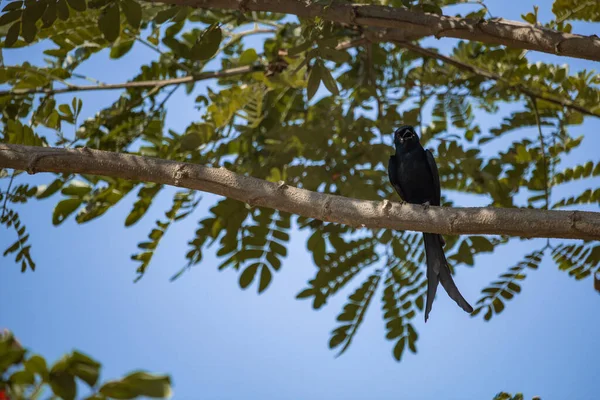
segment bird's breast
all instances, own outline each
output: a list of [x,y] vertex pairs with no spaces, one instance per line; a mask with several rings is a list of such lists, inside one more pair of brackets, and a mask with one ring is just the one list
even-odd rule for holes
[[425,151],[415,151],[397,155],[398,159],[398,175],[401,182],[401,186],[404,193],[405,201],[416,204],[422,204],[426,202],[432,203],[435,195],[433,178],[427,162]]

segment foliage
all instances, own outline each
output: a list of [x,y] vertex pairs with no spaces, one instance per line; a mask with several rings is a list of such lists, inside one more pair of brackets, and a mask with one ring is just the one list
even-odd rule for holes
[[491,319],[494,314],[499,314],[505,309],[505,300],[510,300],[516,295],[521,292],[521,287],[518,282],[524,280],[526,277],[525,269],[528,268],[533,270],[537,270],[547,247],[542,248],[544,249],[534,251],[534,252],[525,256],[523,261],[512,267],[505,273],[501,275],[497,281],[492,282],[490,286],[482,289],[482,297],[477,301],[477,306],[472,315],[476,315],[484,309],[488,309],[483,317],[486,321]]
[[[387,181],[386,165],[391,151],[391,133],[400,123],[417,125],[425,145],[434,149],[444,193],[459,192],[490,206],[547,208],[596,207],[600,201],[598,160],[573,161],[567,157],[584,139],[569,132],[588,117],[575,109],[544,100],[545,95],[577,104],[591,113],[600,113],[600,75],[592,71],[570,72],[566,65],[530,62],[524,50],[457,40],[449,56],[477,70],[465,69],[391,43],[365,43],[359,30],[315,18],[297,19],[274,13],[195,9],[133,0],[44,0],[36,2],[13,0],[5,6],[0,17],[2,53],[36,44],[45,50],[42,64],[26,63],[0,66],[0,121],[3,142],[41,146],[85,147],[222,167],[245,175],[337,195],[371,200],[398,199]],[[222,260],[218,268],[237,270],[239,285],[247,289],[254,281],[260,294],[270,286],[286,260],[292,225],[308,231],[307,249],[316,264],[316,274],[297,295],[319,309],[344,288],[351,293],[337,320],[341,323],[332,333],[329,345],[344,352],[352,342],[369,306],[381,295],[387,339],[393,341],[393,356],[399,361],[406,347],[415,353],[418,335],[412,321],[422,312],[425,287],[421,234],[335,225],[225,199],[202,205],[209,215],[200,220],[185,257],[185,266],[174,273],[173,280],[200,263],[211,245]],[[12,229],[15,241],[10,239],[5,255],[14,254],[23,271],[34,268],[29,236],[16,208],[24,202],[52,197],[56,204],[52,218],[56,226],[73,217],[77,223],[89,222],[105,214],[132,192],[137,194],[124,223],[127,228],[152,215],[148,211],[162,191],[162,185],[75,174],[57,174],[44,185],[32,186],[21,173],[3,171],[2,224]],[[526,270],[538,268],[542,255],[549,251],[558,267],[578,279],[599,274],[597,246],[552,239],[544,249],[531,253],[483,291],[475,314],[485,309],[484,320],[493,318],[520,292]],[[192,77],[192,82],[140,87],[124,84],[115,101],[79,122],[83,102],[74,83],[82,78],[82,65],[92,63],[103,49],[111,56],[106,68],[116,68],[136,45],[154,49],[157,58],[139,68],[129,82],[154,81],[160,84],[179,77]],[[172,222],[194,217],[201,200],[191,191],[179,191],[132,258],[137,264],[137,280],[145,275],[155,250]],[[452,268],[475,265],[477,256],[519,242],[521,238],[470,236],[448,237],[445,249]],[[568,32],[574,20],[599,21],[597,2],[556,0],[552,8],[557,19],[539,22],[537,10],[523,16],[525,21]],[[170,96],[180,88],[194,95],[198,115],[181,133],[164,126]],[[381,4],[449,15],[458,0],[380,0],[358,3]],[[222,70],[251,65],[254,72],[224,76],[211,83],[206,95],[196,95],[196,77],[210,65]],[[478,123],[483,117],[496,115],[504,104],[512,103],[511,113],[488,129]],[[261,47],[248,46],[246,38],[259,33],[267,36]],[[478,19],[485,17],[486,9],[481,2],[466,17]],[[486,75],[475,71],[488,71],[503,78],[492,83]],[[542,94],[535,99],[523,89]],[[445,206],[454,205],[448,198],[442,199]],[[555,193],[566,198],[555,202]],[[579,190],[568,186],[577,181]],[[54,93],[61,87],[67,94]]]
[[160,398],[167,398],[172,395],[170,376],[153,374],[141,371],[133,372],[120,379],[109,381],[102,384],[98,383],[101,368],[101,364],[84,354],[77,351],[66,354],[50,367],[47,362],[42,356],[35,354],[31,355],[7,329],[0,333],[0,394],[11,400],[36,399],[50,392],[55,396],[67,400],[84,397],[76,397],[81,385],[85,384],[89,389],[89,395],[84,398],[88,400],[119,399],[132,399],[141,397]]
[[[524,398],[523,394],[519,393],[515,394],[514,396],[506,392],[500,392],[492,399],[495,400],[524,400]],[[531,399],[534,400],[541,400],[540,396],[535,396]]]

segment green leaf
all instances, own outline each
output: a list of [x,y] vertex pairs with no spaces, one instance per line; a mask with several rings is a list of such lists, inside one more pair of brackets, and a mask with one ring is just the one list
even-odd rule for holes
[[5,40],[5,46],[7,47],[11,47],[18,39],[20,33],[21,27],[21,22],[19,21],[11,25],[7,32]]
[[20,240],[18,240],[16,241],[4,251],[3,256],[16,252],[19,248],[21,243],[20,244]]
[[134,205],[132,210],[125,220],[125,226],[130,226],[137,222],[141,217],[145,215],[153,200],[161,189],[163,186],[156,184],[152,183],[146,183],[140,190],[138,194],[138,200]]
[[258,293],[262,293],[269,285],[272,279],[272,274],[270,270],[267,266],[263,264],[261,270],[260,282],[259,284]]
[[495,313],[500,313],[504,308],[504,304],[500,298],[498,297],[496,297],[493,302],[493,305]]
[[118,5],[115,3],[109,3],[101,12],[98,22],[98,26],[103,35],[106,40],[110,42],[114,42],[119,36],[120,32],[120,13]]
[[331,73],[327,68],[323,67],[322,70],[322,80],[325,85],[326,88],[334,95],[339,95],[339,92],[336,80],[333,77]]
[[240,274],[239,283],[241,288],[244,289],[248,287],[252,282],[253,281],[258,270],[259,266],[261,266],[261,263],[254,263],[248,267]]
[[424,13],[431,13],[439,15],[442,15],[443,13],[442,9],[438,6],[434,4],[425,3],[421,4],[421,7]]
[[310,288],[311,289],[305,289],[296,295],[297,300],[298,299],[301,299],[310,297],[314,296],[314,289]]
[[35,382],[35,378],[33,373],[29,371],[25,370],[23,371],[18,371],[14,373],[9,377],[9,381],[13,384],[24,385],[33,385]]
[[251,48],[247,49],[240,55],[239,62],[240,65],[250,65],[254,63],[258,58],[258,56],[255,49]]
[[155,398],[161,398],[170,397],[172,392],[171,387],[170,377],[166,375],[160,375],[143,372],[135,372],[125,377],[124,381],[131,385],[137,392],[141,396],[145,396]]
[[74,376],[63,370],[61,371],[51,371],[50,376],[50,385],[55,395],[59,396],[65,400],[74,400],[77,392],[75,379]]
[[190,54],[190,58],[194,60],[205,60],[209,59],[215,55],[219,48],[222,38],[222,33],[221,28],[216,25],[212,25],[207,29],[196,44],[192,48]]
[[77,11],[82,12],[86,10],[87,9],[86,0],[67,0],[68,3],[70,7]]
[[177,23],[183,23],[189,14],[190,10],[190,8],[186,6],[187,7],[179,7],[179,10],[171,20],[172,22]]
[[72,112],[68,104],[63,104],[59,105],[59,111],[68,116],[71,116],[72,114]]
[[60,192],[65,195],[77,197],[82,197],[87,194],[91,192],[92,188],[90,185],[82,181],[74,180],[68,185],[70,186],[64,187]]
[[159,12],[154,19],[154,23],[161,24],[165,22],[173,17],[179,12],[180,8],[181,7],[174,6],[170,6],[170,7],[164,10]]
[[[0,16],[0,26],[3,26],[18,20],[20,19],[22,14],[22,10],[18,9],[17,10],[13,10],[5,13]],[[11,4],[13,3],[9,3],[9,5]]]
[[170,376],[152,374],[145,372],[136,372],[127,376],[121,380],[108,382],[101,387],[99,392],[104,395],[116,399],[131,399],[140,396],[145,396],[153,398],[166,398],[172,395]]
[[396,360],[399,361],[401,360],[404,350],[406,346],[406,337],[403,337],[399,339],[394,347],[393,351],[393,355]]
[[74,351],[69,359],[69,366],[68,370],[74,375],[85,382],[91,387],[95,385],[99,377],[101,364],[85,355],[76,351]]
[[424,307],[424,296],[420,296],[416,298],[415,303],[416,307],[420,310],[423,311]]
[[48,378],[48,370],[46,360],[42,357],[38,355],[33,355],[28,360],[24,361],[24,365],[26,370],[32,373],[40,375],[45,382]]
[[312,252],[314,261],[316,265],[320,265],[325,261],[326,244],[322,234],[319,230],[315,230],[308,240],[307,244],[307,248]]
[[307,100],[312,99],[319,87],[321,81],[324,68],[317,62],[313,67],[310,72],[307,85]]
[[533,25],[534,24],[538,21],[537,20],[536,16],[532,13],[531,12],[527,14],[521,14],[522,19],[529,23]]
[[181,138],[181,144],[182,150],[189,151],[198,149],[202,145],[208,143],[214,134],[214,127],[209,124],[194,124],[188,128],[187,134]]
[[[25,350],[23,349],[11,347],[4,347],[0,352],[0,373],[4,373],[7,369],[13,365],[20,363],[23,358],[25,354]],[[4,346],[11,346],[11,343],[4,342]]]
[[121,0],[121,8],[129,24],[132,28],[137,29],[140,27],[142,16],[142,10],[141,6],[137,1],[133,0]]
[[120,381],[110,381],[101,386],[99,390],[99,393],[107,397],[114,399],[133,399],[138,396],[136,391],[128,383]]
[[119,38],[113,45],[110,52],[110,59],[118,59],[129,52],[135,43],[135,39],[123,39]]
[[64,21],[65,21],[69,18],[69,14],[70,14],[68,5],[66,1],[67,0],[57,0],[57,10],[58,18]]
[[82,103],[83,105],[82,99],[79,99],[75,97],[72,100],[72,107],[75,113],[75,116],[78,117],[82,109]]
[[39,199],[43,199],[49,197],[55,193],[60,189],[62,188],[65,182],[61,179],[59,178],[55,180],[49,185],[48,186],[42,185],[38,187],[38,192],[36,197]]
[[320,48],[319,51],[322,56],[327,59],[335,62],[339,64],[351,61],[351,57],[347,51],[332,49],[334,48]]
[[55,225],[59,225],[82,204],[82,198],[70,198],[61,201],[57,204],[54,210],[52,218],[52,223]]
[[313,43],[313,42],[309,40],[303,43],[288,50],[288,56],[292,57],[301,53],[307,50],[312,47]]
[[13,2],[9,2],[2,10],[3,12],[7,12],[18,9],[21,9],[23,5],[23,1],[11,1]]

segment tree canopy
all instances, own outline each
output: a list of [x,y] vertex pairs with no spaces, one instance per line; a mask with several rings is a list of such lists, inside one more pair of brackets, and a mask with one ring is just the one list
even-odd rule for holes
[[[102,217],[132,192],[136,197],[124,222],[126,228],[147,217],[157,222],[131,255],[138,281],[147,273],[155,251],[171,225],[200,209],[210,210],[188,242],[185,264],[171,279],[184,279],[212,248],[222,261],[218,268],[238,270],[239,287],[263,292],[276,283],[277,273],[285,264],[293,227],[310,232],[306,247],[314,260],[315,274],[295,295],[319,310],[344,287],[355,288],[337,318],[328,346],[340,354],[347,350],[372,303],[380,302],[393,356],[400,361],[405,351],[417,352],[418,334],[412,322],[423,311],[426,286],[421,229],[447,234],[445,250],[452,268],[474,267],[476,256],[531,239],[530,251],[481,291],[473,316],[488,321],[505,310],[543,258],[551,258],[570,278],[590,280],[589,290],[600,290],[600,238],[598,219],[600,161],[568,158],[595,131],[578,136],[572,130],[589,118],[600,118],[600,75],[592,69],[600,59],[600,38],[573,33],[573,21],[600,22],[600,7],[596,1],[554,0],[551,21],[539,21],[537,6],[519,22],[500,19],[481,2],[464,6],[460,0],[297,1],[293,0],[203,0],[150,2],[131,0],[11,0],[1,11],[0,130],[1,223],[13,233],[12,241],[3,234],[4,256],[13,258],[23,273],[44,267],[44,259],[35,254],[36,237],[30,237],[21,217],[36,201],[50,198],[56,203],[51,222],[58,226],[70,218],[82,224]],[[416,126],[424,146],[433,150],[440,172],[443,208],[428,210],[399,204],[385,172],[395,128],[403,123]],[[124,82],[101,82],[79,71],[107,52],[106,68],[117,69],[135,45],[152,49],[157,56]],[[179,133],[164,123],[175,90],[195,96],[196,117]],[[116,90],[119,98],[82,120],[83,95]],[[541,63],[530,61],[532,52],[586,59],[590,69],[573,72],[557,56]],[[11,50],[26,48],[43,49],[43,62],[8,63]],[[159,213],[150,206],[167,184],[178,186],[170,207]],[[484,208],[476,212],[454,210],[454,193],[468,196]],[[285,195],[285,187],[356,199],[337,205],[331,196]],[[195,188],[228,196],[209,205]],[[414,225],[377,225],[372,218],[384,220],[390,211],[396,224],[413,221]],[[45,184],[32,183],[26,173],[44,172]],[[207,93],[198,94],[196,84],[211,79]],[[256,187],[245,188],[241,176],[256,178]],[[186,163],[211,167],[200,176]],[[438,44],[429,38],[455,38]],[[250,40],[256,35],[262,38],[258,47]],[[501,392],[497,399],[518,398]],[[346,220],[335,218],[347,211]]]

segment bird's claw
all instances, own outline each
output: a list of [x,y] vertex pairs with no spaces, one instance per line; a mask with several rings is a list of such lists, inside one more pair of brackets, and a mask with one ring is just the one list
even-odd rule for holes
[[430,205],[429,201],[426,202],[422,204],[422,205],[424,209],[424,210],[428,210]]

